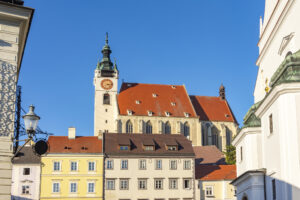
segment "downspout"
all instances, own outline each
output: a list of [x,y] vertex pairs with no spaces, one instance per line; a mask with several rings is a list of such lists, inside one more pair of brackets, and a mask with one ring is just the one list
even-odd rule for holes
[[267,200],[266,187],[266,174],[264,171],[264,200]]

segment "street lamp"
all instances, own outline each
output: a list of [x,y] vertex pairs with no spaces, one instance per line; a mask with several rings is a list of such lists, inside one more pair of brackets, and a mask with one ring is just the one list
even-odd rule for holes
[[27,133],[29,138],[32,139],[32,138],[35,133],[37,126],[38,122],[40,119],[41,118],[34,113],[34,108],[36,108],[32,105],[30,105],[29,108],[29,112],[23,116],[25,127]]

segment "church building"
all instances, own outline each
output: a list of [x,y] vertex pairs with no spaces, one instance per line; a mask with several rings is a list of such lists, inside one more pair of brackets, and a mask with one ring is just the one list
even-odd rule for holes
[[219,90],[219,96],[213,97],[189,95],[184,85],[167,85],[155,84],[133,83],[123,82],[118,93],[118,87],[119,71],[116,64],[112,63],[110,58],[111,50],[108,44],[108,38],[106,35],[106,41],[102,50],[103,58],[97,65],[94,76],[95,96],[94,123],[94,135],[97,136],[102,133],[117,133],[172,134],[181,134],[187,137],[195,146],[208,145],[215,145],[221,150],[225,151],[227,145],[231,144],[231,140],[236,134],[238,124],[225,97],[225,88],[222,84]]
[[252,199],[261,200],[298,200],[300,197],[300,35],[300,28],[299,24],[300,14],[300,0],[266,0],[264,17],[260,21],[260,37],[258,42],[259,54],[256,64],[258,67],[258,71],[254,93],[254,103],[244,118],[244,124],[241,130],[232,142],[236,148],[237,162],[237,178],[232,182],[237,188],[237,196],[238,200],[248,200]]

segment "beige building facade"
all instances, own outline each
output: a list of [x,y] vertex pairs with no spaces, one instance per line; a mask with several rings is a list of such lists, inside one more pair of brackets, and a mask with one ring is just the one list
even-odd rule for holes
[[12,168],[11,160],[13,153],[13,147],[12,138],[14,134],[15,107],[16,93],[16,89],[19,73],[28,33],[34,10],[30,8],[24,7],[22,1],[11,1],[15,3],[11,3],[0,1],[0,199],[10,199]]

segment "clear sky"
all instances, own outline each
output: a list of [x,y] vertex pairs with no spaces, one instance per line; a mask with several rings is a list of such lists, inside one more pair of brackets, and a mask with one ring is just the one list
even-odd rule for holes
[[257,70],[255,64],[258,54],[257,44],[259,37],[259,18],[264,12],[264,1],[260,0],[163,0],[71,0],[67,1],[57,0],[46,1],[36,0],[25,0],[25,6],[36,8],[20,72],[19,83],[22,87],[22,107],[28,110],[28,106],[33,103],[36,107],[36,112],[41,118],[39,125],[41,129],[59,135],[67,135],[67,129],[71,126],[77,127],[77,135],[93,135],[94,95],[93,76],[97,61],[102,56],[101,52],[105,39],[105,32],[109,32],[109,43],[112,50],[112,58],[116,57],[120,75],[120,81],[145,83],[185,85],[190,95],[214,96],[218,95],[218,89],[221,83],[225,85],[227,99],[240,125],[245,114],[253,102],[253,94]]

